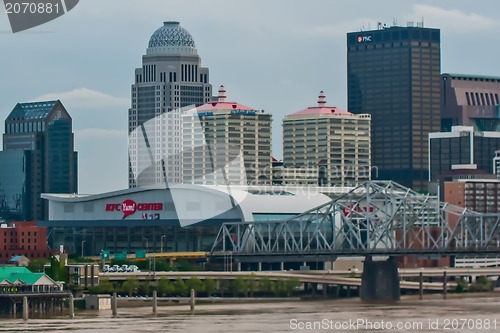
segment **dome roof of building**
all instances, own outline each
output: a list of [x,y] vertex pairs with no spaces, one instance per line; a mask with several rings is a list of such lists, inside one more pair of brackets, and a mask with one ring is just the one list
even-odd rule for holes
[[181,27],[179,22],[175,21],[166,21],[163,26],[157,29],[152,35],[149,41],[148,46],[147,54],[197,54],[197,53],[194,41],[190,33],[185,29]]
[[313,107],[309,107],[305,109],[296,112],[288,116],[316,115],[319,114],[342,115],[353,115],[349,112],[336,107],[332,107],[326,106],[326,101],[325,96],[323,90],[318,97],[318,106]]

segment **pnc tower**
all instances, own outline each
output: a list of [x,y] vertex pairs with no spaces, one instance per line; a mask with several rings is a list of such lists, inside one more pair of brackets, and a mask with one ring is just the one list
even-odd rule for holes
[[201,66],[201,58],[198,56],[194,41],[189,32],[180,26],[179,22],[168,21],[151,35],[146,53],[142,59],[142,67],[135,70],[135,81],[132,85],[131,92],[132,101],[128,119],[129,147],[129,187],[133,187],[145,185],[164,184],[170,182],[181,182],[181,150],[182,141],[180,108],[191,106],[199,106],[211,101],[212,88],[209,82],[209,69]]
[[377,30],[347,33],[347,46],[348,110],[356,114],[371,114],[372,136],[372,169],[377,171],[372,174],[373,179],[390,179],[417,190],[427,190],[428,170],[428,133],[440,131],[440,30],[425,28],[419,23],[417,27],[412,26],[404,27],[381,27]]

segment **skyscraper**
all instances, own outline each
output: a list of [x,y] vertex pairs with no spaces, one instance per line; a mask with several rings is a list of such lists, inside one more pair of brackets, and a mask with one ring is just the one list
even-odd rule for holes
[[356,114],[367,113],[372,115],[372,168],[378,171],[372,175],[372,179],[391,179],[417,190],[427,190],[428,168],[428,133],[439,131],[440,127],[440,30],[410,26],[406,27],[382,27],[378,30],[347,33],[348,99],[348,110]]
[[221,85],[217,102],[208,103],[187,112],[182,116],[183,132],[183,182],[189,184],[216,184],[263,185],[271,183],[271,168],[272,156],[271,131],[272,115],[235,102],[226,101],[226,89]]
[[[14,108],[5,121],[5,133],[3,137],[3,150],[2,157],[14,156],[6,154],[11,151],[25,151],[26,153],[14,157],[18,163],[13,163],[2,158],[1,164],[10,171],[0,176],[7,178],[21,174],[24,179],[20,183],[25,190],[14,190],[11,186],[10,193],[22,193],[23,198],[19,198],[23,204],[30,206],[29,213],[23,214],[23,218],[37,220],[47,218],[46,204],[40,197],[40,193],[77,193],[77,154],[74,150],[74,140],[72,130],[72,120],[61,102],[57,100],[31,103],[18,103]],[[22,172],[18,170],[19,166],[23,168]],[[12,180],[5,183],[13,183]],[[23,207],[21,211],[27,211]]]
[[370,114],[364,114],[356,115],[332,106],[326,106],[325,94],[321,90],[318,100],[318,105],[290,114],[283,119],[283,162],[285,167],[284,172],[288,168],[297,168],[307,171],[309,167],[319,169],[317,182],[321,185],[353,186],[370,179]]
[[[212,87],[209,82],[209,72],[208,68],[201,67],[201,59],[198,55],[193,38],[178,22],[166,21],[163,26],[156,30],[150,38],[147,50],[142,60],[142,67],[135,70],[135,81],[131,88],[132,102],[129,112],[128,130],[129,128],[129,187],[169,182],[181,182],[181,119],[179,109],[188,106],[199,106],[211,100]],[[148,165],[151,167],[144,167],[140,165]]]

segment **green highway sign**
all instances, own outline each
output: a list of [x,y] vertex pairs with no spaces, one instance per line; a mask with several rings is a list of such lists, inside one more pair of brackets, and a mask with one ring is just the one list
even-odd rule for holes
[[146,258],[146,250],[138,250],[140,251],[136,251],[135,256],[136,256],[136,260],[145,260]]
[[101,251],[101,259],[104,260],[109,260],[110,258],[110,251],[103,251],[105,250]]
[[127,260],[127,253],[128,252],[125,251],[121,252],[115,253],[115,259],[118,260]]

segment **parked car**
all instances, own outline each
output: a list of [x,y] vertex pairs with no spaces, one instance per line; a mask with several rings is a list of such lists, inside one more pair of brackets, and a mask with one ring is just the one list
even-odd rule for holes
[[129,266],[128,267],[127,273],[128,272],[140,272],[139,268],[137,268],[139,267],[135,265],[131,265]]

